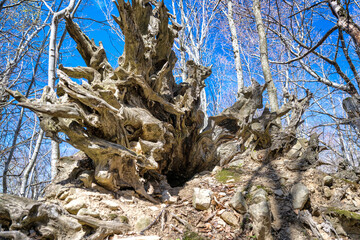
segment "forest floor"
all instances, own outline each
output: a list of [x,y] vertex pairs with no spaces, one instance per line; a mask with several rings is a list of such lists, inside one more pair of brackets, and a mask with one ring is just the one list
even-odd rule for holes
[[[271,233],[274,239],[316,239],[320,237],[314,235],[314,231],[318,231],[323,239],[360,239],[360,185],[345,179],[333,176],[331,184],[324,183],[325,174],[313,168],[303,171],[293,171],[286,168],[287,162],[283,157],[266,163],[261,163],[250,160],[225,168],[217,167],[211,172],[207,171],[196,175],[183,186],[169,189],[170,199],[154,204],[142,199],[132,190],[123,191],[119,196],[87,190],[83,188],[73,188],[66,194],[55,201],[61,200],[65,208],[71,213],[73,206],[86,206],[80,202],[89,203],[85,214],[106,220],[116,220],[129,223],[134,228],[125,235],[112,235],[108,239],[221,239],[254,239],[253,224],[249,214],[240,214],[230,207],[229,202],[235,193],[240,188],[248,202],[250,197],[250,189],[261,188],[268,193],[267,199],[271,212]],[[300,219],[298,210],[294,210],[292,206],[291,187],[300,182],[309,189],[310,197],[304,208],[312,214],[306,223]],[[194,188],[208,189],[212,191],[211,205],[208,209],[201,211],[195,209],[192,203]],[[229,220],[223,218],[223,212],[230,212],[233,218]],[[159,194],[158,199],[165,198]],[[133,238],[137,236],[143,238]]]

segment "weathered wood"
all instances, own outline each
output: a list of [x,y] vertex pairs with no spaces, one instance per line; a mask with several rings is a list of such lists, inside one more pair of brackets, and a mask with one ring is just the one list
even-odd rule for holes
[[[192,61],[188,61],[185,81],[177,85],[172,74],[177,59],[171,47],[180,28],[177,24],[169,24],[167,10],[163,2],[138,0],[130,2],[118,0],[116,4],[120,17],[113,17],[122,30],[125,37],[125,48],[116,68],[110,67],[101,41],[98,46],[84,34],[79,27],[69,16],[65,17],[67,30],[77,44],[77,48],[86,63],[86,67],[68,67],[60,66],[58,71],[59,81],[56,94],[52,89],[45,88],[42,99],[27,99],[18,92],[8,91],[21,105],[36,112],[40,118],[41,126],[48,136],[58,141],[66,141],[85,153],[93,161],[94,183],[114,192],[131,187],[139,194],[151,201],[156,201],[153,197],[147,194],[144,185],[152,181],[161,181],[165,178],[172,184],[181,184],[198,172],[209,169],[219,163],[223,165],[232,161],[240,154],[248,154],[252,149],[264,153],[261,159],[257,156],[261,161],[290,149],[296,140],[295,131],[301,121],[301,117],[311,98],[311,94],[301,100],[288,96],[289,101],[279,109],[272,112],[266,106],[261,116],[255,118],[255,112],[263,107],[262,95],[267,86],[261,86],[253,79],[251,87],[242,89],[239,100],[232,106],[219,115],[211,117],[208,126],[203,126],[205,113],[200,108],[200,94],[205,85],[204,81],[211,73],[211,68],[201,66]],[[280,118],[292,110],[292,125],[282,129],[278,123]],[[81,85],[72,81],[70,77],[87,79]],[[58,131],[66,134],[66,139],[57,138]]]
[[131,228],[128,224],[119,222],[117,221],[106,221],[97,219],[90,216],[84,216],[72,215],[70,216],[76,219],[83,225],[87,225],[93,228],[100,228],[105,229],[112,234],[122,234],[130,230]]
[[19,231],[3,231],[5,232],[0,232],[0,238],[10,239],[17,240],[27,240],[31,239],[26,236],[26,235]]
[[317,239],[324,239],[320,233],[319,228],[318,230],[317,223],[313,220],[312,216],[308,210],[304,210],[299,212],[299,217],[300,221],[309,226],[311,230]]
[[[21,105],[36,112],[47,135],[59,141],[66,141],[87,154],[94,162],[94,178],[96,183],[112,191],[118,191],[124,188],[133,187],[136,192],[150,200],[155,201],[144,189],[142,179],[158,177],[169,175],[182,181],[192,176],[197,170],[211,167],[215,163],[191,159],[188,154],[193,147],[188,141],[196,141],[196,137],[202,127],[202,118],[204,114],[199,109],[200,100],[199,95],[204,86],[204,80],[212,73],[209,68],[199,66],[192,62],[188,62],[188,77],[185,83],[177,85],[172,74],[176,59],[172,46],[180,26],[168,23],[168,11],[162,2],[153,2],[135,1],[131,4],[122,0],[116,3],[120,16],[114,18],[122,30],[125,37],[125,51],[119,59],[119,66],[113,69],[107,61],[106,54],[101,42],[97,45],[84,34],[70,16],[65,16],[67,31],[77,44],[77,48],[87,67],[65,67],[61,65],[58,70],[59,82],[57,89],[58,98],[50,89],[46,89],[41,100],[29,100],[17,93],[9,91]],[[87,79],[88,83],[78,84],[72,81],[70,77]],[[64,132],[68,139],[62,140],[57,138],[57,132]],[[183,171],[187,168],[191,171]]]
[[0,220],[1,228],[0,237],[3,237],[17,239],[31,239],[27,237],[32,233],[36,233],[37,236],[41,236],[44,240],[46,238],[69,239],[83,239],[85,232],[81,230],[81,225],[74,219],[66,214],[66,212],[61,207],[57,205],[33,200],[21,197],[4,194],[0,194]]

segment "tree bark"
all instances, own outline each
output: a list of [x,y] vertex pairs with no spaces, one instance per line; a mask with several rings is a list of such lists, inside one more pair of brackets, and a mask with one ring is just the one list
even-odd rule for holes
[[[75,6],[75,0],[70,0],[69,5],[62,10],[54,13],[51,23],[50,28],[49,51],[48,74],[48,86],[54,91],[55,87],[56,75],[56,69],[58,57],[57,39],[58,23],[63,18],[66,13],[72,12]],[[51,180],[56,176],[56,164],[59,160],[60,154],[59,144],[56,140],[52,139],[51,144],[52,153],[51,154]]]
[[341,0],[327,0],[329,6],[333,14],[338,20],[337,24],[340,28],[340,29],[345,31],[346,33],[350,35],[353,40],[355,44],[355,50],[360,59],[360,27],[353,21],[352,17],[348,14],[347,10],[343,7],[340,1]]
[[244,84],[243,73],[242,69],[240,53],[238,40],[237,35],[236,27],[233,16],[233,5],[232,0],[228,0],[228,4],[227,5],[228,11],[226,14],[226,16],[228,20],[231,36],[231,40],[232,44],[236,71],[237,75],[237,88],[238,86],[237,93],[237,99],[239,99],[244,88]]
[[38,139],[37,139],[35,147],[32,155],[30,159],[28,164],[24,170],[23,175],[21,179],[20,194],[20,196],[25,197],[26,187],[28,183],[31,184],[31,182],[29,182],[29,176],[36,162],[37,156],[39,152],[41,144],[43,138],[44,132],[43,130],[40,130]]
[[[167,11],[163,3],[156,3],[154,10],[149,3],[134,1],[132,5],[118,0],[117,5],[120,16],[114,18],[121,28],[125,36],[125,50],[117,68],[113,69],[107,61],[105,51],[101,43],[97,46],[89,39],[71,19],[65,16],[67,30],[72,38],[77,42],[77,47],[88,67],[69,68],[61,66],[58,72],[60,79],[57,94],[61,97],[58,100],[50,86],[46,88],[41,100],[27,100],[19,94],[12,92],[22,106],[27,107],[37,112],[41,120],[41,126],[50,137],[57,138],[56,133],[61,131],[68,135],[70,144],[85,152],[95,163],[95,179],[98,184],[113,191],[128,187],[132,187],[141,195],[153,200],[146,192],[140,178],[157,178],[157,174],[166,175],[174,182],[183,181],[199,170],[215,164],[197,159],[193,161],[188,157],[192,147],[188,142],[195,141],[202,125],[204,115],[200,112],[200,92],[204,86],[203,81],[210,73],[210,69],[199,66],[193,62],[187,63],[188,77],[185,83],[176,86],[172,73],[176,59],[171,49],[175,37],[180,28],[176,25],[168,25]],[[90,84],[78,85],[68,77],[87,77]],[[151,28],[145,27],[151,24]]]
[[271,111],[275,111],[274,112],[278,111],[279,107],[278,103],[277,90],[274,84],[271,73],[271,69],[269,63],[268,54],[267,39],[265,30],[264,25],[262,20],[261,11],[260,1],[258,0],[253,0],[253,11],[255,18],[256,23],[259,37],[260,57],[264,78],[267,85],[268,92]]

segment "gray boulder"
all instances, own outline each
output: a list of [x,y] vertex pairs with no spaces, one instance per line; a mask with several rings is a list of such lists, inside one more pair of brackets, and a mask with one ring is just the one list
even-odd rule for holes
[[238,219],[233,212],[230,212],[227,211],[223,212],[220,216],[225,222],[231,226],[236,227],[240,226],[239,225],[239,221]]
[[193,199],[193,205],[195,209],[200,210],[205,210],[209,208],[211,204],[212,192],[211,190],[207,189],[194,188]]
[[331,187],[333,184],[334,179],[330,176],[326,176],[323,178],[323,182],[324,186]]
[[251,193],[252,198],[250,199],[252,199],[252,203],[259,203],[263,201],[267,201],[267,192],[262,188],[258,188],[260,189],[257,189],[252,192]]
[[232,198],[229,203],[229,205],[233,208],[238,212],[240,213],[244,213],[246,212],[248,207],[247,206],[245,199],[242,193],[241,189],[238,189],[234,196]]
[[87,208],[88,206],[88,205],[87,201],[81,198],[77,199],[75,199],[71,201],[63,207],[70,213],[73,214],[77,214],[79,210],[83,208]]
[[309,191],[307,187],[303,184],[302,183],[298,183],[291,188],[292,202],[293,208],[301,210],[305,205],[309,198]]
[[253,224],[253,229],[257,239],[260,240],[272,240],[273,238],[271,234],[271,213],[269,205],[267,199],[267,193],[264,189],[260,188],[250,192],[251,196],[252,196],[251,201],[251,203],[249,207],[249,211]]

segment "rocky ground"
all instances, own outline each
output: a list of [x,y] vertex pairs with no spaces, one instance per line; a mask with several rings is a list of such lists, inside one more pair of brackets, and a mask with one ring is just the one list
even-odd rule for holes
[[[249,239],[253,238],[264,239],[360,239],[360,203],[359,184],[333,176],[329,176],[315,169],[311,169],[302,172],[290,171],[285,165],[284,159],[278,159],[267,164],[249,161],[239,166],[235,166],[224,168],[217,167],[211,172],[204,172],[196,176],[183,187],[173,190],[174,202],[156,206],[150,205],[142,209],[142,214],[140,219],[138,214],[130,220],[136,222],[141,220],[148,223],[143,225],[144,228],[153,222],[149,229],[143,232],[146,235],[155,235],[165,239],[206,239]],[[115,240],[121,237],[114,237]]]
[[[217,239],[360,239],[360,195],[357,175],[348,171],[340,171],[332,177],[312,168],[302,171],[294,169],[288,159],[280,158],[265,163],[254,161],[250,158],[238,161],[226,167],[217,167],[211,172],[203,172],[195,176],[183,186],[172,188],[164,181],[147,186],[147,191],[158,200],[157,205],[139,197],[133,190],[125,190],[114,194],[93,183],[84,169],[77,166],[86,166],[79,156],[61,160],[60,173],[55,184],[50,184],[47,190],[46,202],[42,203],[16,197],[11,200],[2,195],[1,200],[9,205],[0,207],[2,230],[9,231],[0,235],[5,239],[69,239]],[[24,201],[19,206],[13,203],[18,201]],[[89,184],[94,190],[89,190]],[[33,224],[40,221],[42,224]]]

